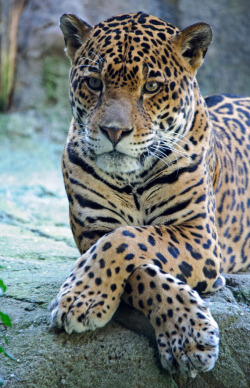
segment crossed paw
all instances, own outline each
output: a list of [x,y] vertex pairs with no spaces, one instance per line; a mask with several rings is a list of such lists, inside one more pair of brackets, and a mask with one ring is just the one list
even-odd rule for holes
[[[156,330],[157,342],[161,360],[162,366],[171,373],[173,373],[178,370],[183,374],[191,377],[195,377],[199,371],[205,372],[212,369],[218,357],[219,349],[219,330],[217,324],[211,315],[207,307],[197,304],[186,313],[178,315],[175,311],[172,317],[168,319],[162,327]],[[182,319],[182,315],[185,315],[185,320]],[[164,331],[162,330],[164,326]]]
[[[135,307],[143,311],[150,320],[155,330],[162,366],[171,374],[178,370],[183,374],[193,377],[200,371],[208,371],[212,369],[218,357],[219,333],[218,325],[212,317],[206,304],[200,297],[197,292],[193,290],[187,285],[172,276],[165,273],[153,264],[140,265],[130,276],[123,297],[127,301]],[[59,293],[50,306],[52,311],[51,318],[52,323],[60,328],[64,328],[67,333],[78,332],[78,333],[102,327],[111,319],[119,304],[124,287],[120,285],[108,284],[99,280],[101,278],[90,275],[89,265],[86,270],[83,265],[83,269],[74,271],[62,286]]]
[[112,317],[120,302],[120,297],[123,291],[123,285],[110,284],[106,289],[104,285],[105,282],[99,277],[94,276],[95,263],[92,268],[90,265],[82,265],[84,261],[81,257],[76,263],[72,273],[62,286],[56,298],[51,303],[49,307],[51,311],[51,323],[60,328],[64,328],[67,333],[78,332],[78,333],[103,327]]
[[149,264],[141,266],[135,270],[129,279],[125,290],[124,299],[141,311],[148,317],[155,330],[158,347],[162,365],[170,373],[175,373],[178,369],[181,373],[191,377],[195,377],[199,371],[208,371],[212,369],[218,357],[219,349],[219,329],[208,308],[206,303],[202,300],[197,292],[193,290],[186,284],[174,277],[161,271],[157,266]]

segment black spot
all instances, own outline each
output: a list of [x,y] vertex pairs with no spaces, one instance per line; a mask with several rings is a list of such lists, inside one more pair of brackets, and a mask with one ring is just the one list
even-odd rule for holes
[[[177,274],[176,277],[178,279],[184,284],[184,283],[188,283],[186,281],[186,278],[181,274]],[[178,284],[180,284],[179,282]]]
[[101,278],[96,278],[95,281],[96,285],[100,285],[102,282]]
[[144,291],[144,284],[143,283],[139,283],[138,286],[138,290],[139,294],[142,294]]
[[208,269],[207,267],[203,267],[203,272],[206,278],[210,279],[214,279],[216,278],[218,274],[216,270],[214,269]]
[[170,309],[168,311],[168,315],[171,319],[173,316],[173,311],[174,310]]
[[93,279],[94,275],[95,276],[94,272],[90,272],[88,275],[90,279]]
[[177,293],[176,298],[181,304],[184,304],[184,302],[180,295],[179,296]]
[[206,194],[201,195],[200,198],[199,196],[195,202],[195,203],[199,204],[197,203],[204,202],[206,199]]
[[156,317],[156,325],[159,327],[161,325],[161,321],[159,317]]
[[164,290],[169,290],[170,288],[168,284],[164,283],[163,282],[162,287]]
[[[77,319],[78,322],[82,322],[85,317],[85,314],[84,313],[80,315]],[[65,312],[65,314],[66,314],[66,313]]]
[[123,258],[128,261],[129,261],[133,259],[135,255],[131,253],[129,254],[128,254]]
[[77,281],[76,284],[76,286],[82,285],[83,282],[81,281]]
[[173,91],[175,87],[175,85],[176,85],[174,81],[170,83],[170,90]]
[[171,255],[175,258],[178,258],[179,254],[179,252],[178,248],[173,245],[172,245],[168,247],[168,250]]
[[200,293],[204,292],[206,290],[207,286],[207,282],[205,281],[200,281],[202,282],[198,282],[197,284],[193,289]]
[[161,269],[162,269],[162,265],[160,261],[156,259],[152,259],[153,263],[158,267]]
[[83,267],[86,262],[86,260],[83,260],[79,263],[78,268],[79,268]]
[[146,272],[152,277],[154,277],[156,275],[156,271],[154,269],[150,268],[146,268]]
[[167,262],[166,258],[160,253],[158,253],[160,252],[156,253],[156,257],[160,260],[161,260],[162,263],[166,264]]
[[167,77],[171,77],[171,72],[169,68],[170,67],[165,67],[165,72],[167,76]]
[[105,267],[105,263],[104,259],[100,259],[99,264],[100,264],[100,268],[104,268]]
[[131,283],[126,283],[125,288],[126,289],[124,289],[127,294],[133,293],[132,292],[133,290],[130,284]]
[[206,319],[206,316],[201,313],[197,312],[199,313],[196,314],[198,318],[202,319]]
[[131,272],[134,270],[135,266],[134,264],[131,264],[126,267],[126,271],[130,273]]
[[172,95],[172,99],[175,100],[178,98],[178,93],[176,92],[175,91]]
[[123,253],[126,249],[128,246],[128,244],[124,243],[121,244],[121,245],[117,247],[116,252],[119,253]]
[[108,268],[106,272],[108,277],[111,277],[112,276],[112,272],[110,268]]
[[191,318],[190,317],[190,322],[192,326],[195,326],[195,321]]
[[192,273],[193,267],[191,265],[184,261],[182,261],[182,262],[179,266],[179,268],[184,275],[186,277],[190,277],[191,275],[191,271]]
[[162,302],[162,299],[159,293],[158,295],[157,293],[156,298],[159,303]]
[[110,289],[114,292],[117,288],[116,284],[112,284],[110,287]]
[[199,252],[195,251],[193,247],[188,243],[185,244],[187,250],[189,251],[191,255],[195,260],[199,260],[202,259],[202,255]]
[[136,56],[134,56],[133,60],[136,62],[140,62],[140,57]]
[[149,235],[148,240],[149,243],[153,246],[155,246],[155,240],[153,236]]
[[147,301],[148,306],[152,306],[153,302],[153,299],[151,298],[150,297]]
[[139,248],[143,251],[147,251],[147,248],[145,244],[139,243],[138,244]]
[[167,301],[170,305],[171,303],[172,305],[173,301],[171,297],[167,297]]
[[135,238],[135,235],[129,231],[127,230],[125,230],[121,233],[125,236],[128,237]]
[[140,299],[138,302],[139,307],[142,309],[144,309],[144,305],[142,300]]
[[207,259],[205,263],[206,265],[210,265],[214,267],[215,267],[215,263],[214,260],[210,259]]

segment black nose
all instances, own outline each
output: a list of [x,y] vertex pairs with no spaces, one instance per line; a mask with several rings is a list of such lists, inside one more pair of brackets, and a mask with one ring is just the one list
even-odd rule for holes
[[114,146],[117,145],[120,140],[124,137],[132,132],[133,128],[132,129],[126,128],[120,128],[114,127],[100,126],[100,130],[105,134]]

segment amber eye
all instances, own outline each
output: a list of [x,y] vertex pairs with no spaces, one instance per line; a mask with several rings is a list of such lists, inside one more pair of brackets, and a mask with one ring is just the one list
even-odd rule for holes
[[102,81],[98,78],[94,77],[91,77],[87,79],[87,85],[91,90],[96,91],[101,91],[103,87],[103,85]]
[[144,88],[144,92],[147,93],[154,93],[158,91],[161,85],[161,83],[154,81],[150,81],[146,83],[145,82]]

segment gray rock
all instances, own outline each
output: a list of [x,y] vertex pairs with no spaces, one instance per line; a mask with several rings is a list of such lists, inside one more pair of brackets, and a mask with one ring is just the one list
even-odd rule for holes
[[177,375],[169,376],[161,367],[157,352],[153,329],[141,313],[124,304],[121,305],[113,320],[104,328],[93,332],[69,335],[49,327],[49,313],[46,308],[57,292],[62,282],[68,274],[74,261],[78,256],[68,224],[67,200],[65,194],[60,169],[60,160],[62,148],[62,135],[60,129],[61,119],[51,116],[48,123],[48,117],[32,112],[25,115],[14,114],[0,117],[0,153],[1,157],[0,172],[0,264],[4,266],[0,274],[8,288],[5,296],[0,298],[0,310],[11,316],[13,327],[4,331],[10,342],[6,349],[15,356],[16,362],[11,361],[0,354],[0,374],[5,380],[5,388],[96,387],[141,388],[145,387],[194,388],[210,388],[214,387],[229,388],[248,388],[247,373],[249,345],[249,274],[226,275],[227,287],[207,299],[211,302],[211,309],[220,326],[221,334],[220,356],[214,369],[210,372],[201,374],[194,380]]

